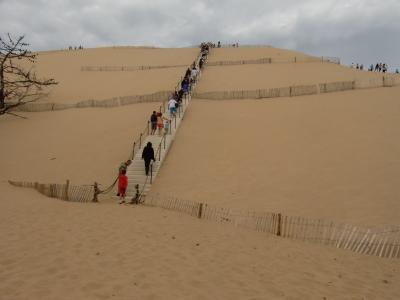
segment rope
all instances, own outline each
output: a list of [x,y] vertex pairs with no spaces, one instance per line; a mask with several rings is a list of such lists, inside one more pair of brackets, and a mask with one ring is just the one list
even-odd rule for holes
[[103,190],[99,190],[99,193],[97,194],[106,194],[108,193],[113,189],[117,182],[119,178],[119,174],[114,181],[110,186]]

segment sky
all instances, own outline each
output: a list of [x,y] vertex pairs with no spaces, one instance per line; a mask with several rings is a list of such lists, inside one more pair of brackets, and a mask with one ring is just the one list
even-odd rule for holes
[[197,44],[203,41],[219,41],[226,43],[265,45],[302,51],[312,55],[340,57],[343,64],[362,63],[366,66],[378,62],[387,62],[392,70],[400,67],[400,0],[225,0],[0,0],[0,36],[9,33],[16,36],[24,34],[33,51],[66,48],[70,45],[82,45],[86,48],[117,45],[141,45],[165,47],[183,47]]

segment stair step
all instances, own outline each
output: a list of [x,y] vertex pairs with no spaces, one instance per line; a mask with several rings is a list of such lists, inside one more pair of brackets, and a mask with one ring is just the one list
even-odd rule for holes
[[[172,144],[179,127],[183,120],[185,112],[189,104],[189,99],[185,101],[181,112],[177,114],[177,118],[171,120],[171,130],[170,134],[166,135],[164,141],[162,136],[158,136],[157,131],[155,135],[148,135],[142,138],[140,149],[136,148],[132,162],[132,163],[127,170],[128,181],[127,196],[132,198],[136,193],[136,184],[139,184],[139,190],[144,196],[149,191],[152,185],[150,182],[150,177],[145,175],[145,171],[144,162],[141,157],[143,149],[148,142],[151,142],[154,150],[157,161],[153,165],[153,183],[164,160]],[[157,150],[160,145],[161,142],[161,153],[157,154]]]

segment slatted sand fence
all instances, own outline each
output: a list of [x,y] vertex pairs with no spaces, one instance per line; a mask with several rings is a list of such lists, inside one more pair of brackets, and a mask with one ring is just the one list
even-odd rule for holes
[[139,71],[143,71],[157,69],[163,69],[174,68],[187,67],[187,65],[185,64],[182,64],[178,65],[158,65],[153,66],[149,65],[135,66],[111,66],[107,65],[91,66],[81,66],[81,71],[84,72],[126,72]]
[[276,98],[281,97],[291,97],[339,92],[353,90],[400,86],[400,76],[386,75],[385,76],[367,79],[361,79],[349,81],[342,81],[302,85],[295,85],[284,87],[271,88],[251,90],[235,90],[219,91],[197,92],[193,96],[198,99],[219,100],[248,99]]
[[257,64],[262,64],[285,63],[303,63],[324,62],[338,64],[340,64],[340,59],[336,57],[310,57],[312,56],[300,57],[295,56],[290,58],[279,58],[265,57],[253,59],[235,60],[213,61],[207,63],[207,66],[231,66],[236,65]]
[[10,184],[14,186],[19,187],[31,188],[48,197],[55,198],[67,201],[84,203],[91,202],[96,202],[92,200],[94,200],[95,190],[94,186],[89,185],[79,186],[70,185],[69,180],[64,184],[46,184],[35,182],[25,182],[9,181]]
[[150,206],[158,207],[187,214],[192,216],[211,221],[229,224],[239,228],[263,232],[286,238],[330,246],[335,248],[348,250],[356,253],[376,256],[386,258],[400,258],[400,226],[388,226],[381,228],[369,228],[348,224],[337,223],[327,220],[284,215],[280,213],[245,211],[234,209],[225,208],[213,205],[191,201],[186,201],[175,198],[162,197],[155,195],[146,198],[143,204]]
[[37,112],[54,111],[70,109],[79,108],[111,108],[120,106],[136,104],[140,103],[163,102],[174,91],[170,90],[171,91],[161,91],[149,94],[137,95],[123,96],[106,99],[98,100],[92,99],[84,100],[74,103],[64,103],[42,102],[30,102],[15,108],[16,111],[31,112]]
[[196,202],[188,201],[184,201],[176,198],[168,197],[170,198],[150,197],[146,196],[145,200],[144,200],[143,204],[147,206],[158,207],[190,215],[196,217],[198,217],[199,207],[200,204]]

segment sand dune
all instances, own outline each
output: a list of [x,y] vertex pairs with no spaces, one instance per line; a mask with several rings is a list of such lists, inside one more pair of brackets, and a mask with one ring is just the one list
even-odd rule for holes
[[396,299],[400,298],[399,279],[399,265],[396,261],[356,255],[348,252],[281,239],[271,236],[207,222],[155,208],[102,205],[82,205],[45,198],[32,191],[0,186],[9,197],[0,201],[1,226],[0,255],[0,288],[1,298],[14,300],[27,299],[86,299],[316,299]]
[[244,100],[210,101],[194,100],[189,109],[183,125],[153,187],[152,192],[229,207],[265,211],[282,212],[286,214],[331,219],[341,222],[367,225],[398,224],[400,207],[398,202],[400,170],[398,156],[400,145],[397,138],[400,126],[398,116],[400,87],[366,90],[271,100]]
[[[202,220],[160,209],[140,206],[120,206],[104,201],[98,204],[77,204],[46,198],[31,190],[12,187],[6,183],[7,179],[63,183],[68,178],[73,184],[110,183],[120,162],[129,156],[133,140],[143,128],[151,112],[159,103],[146,103],[107,109],[91,108],[39,113],[22,113],[28,120],[7,116],[0,117],[2,147],[0,152],[0,299],[11,300],[34,299],[122,299],[400,299],[399,261],[359,255],[341,250],[298,242]],[[193,100],[151,193],[252,210],[281,211],[289,214],[330,219],[363,225],[398,224],[399,132],[399,88],[383,88],[313,96],[264,100],[222,101]],[[157,91],[173,87],[182,74],[182,70],[174,69],[133,72],[80,72],[81,65],[173,65],[192,62],[199,49],[107,48],[41,53],[37,67],[39,75],[53,77],[60,82],[46,101],[61,102],[104,98]],[[333,64],[280,64],[280,72],[275,65],[208,68],[201,80],[199,89],[237,89],[269,84],[303,83],[308,80],[346,78],[363,74]],[[214,49],[211,60],[225,60],[300,56],[298,52],[269,48]]]

